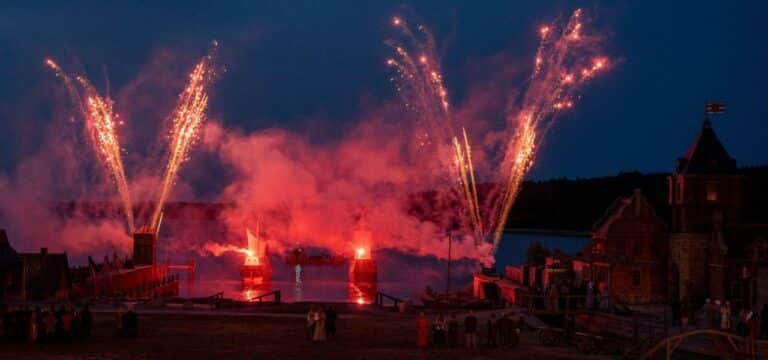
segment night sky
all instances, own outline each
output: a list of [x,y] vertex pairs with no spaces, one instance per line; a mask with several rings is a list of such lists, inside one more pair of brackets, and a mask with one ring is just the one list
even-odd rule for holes
[[152,63],[168,67],[169,94],[184,84],[179,80],[215,37],[221,43],[221,62],[227,70],[214,87],[210,114],[228,127],[252,131],[276,126],[308,134],[318,142],[342,137],[349,125],[361,117],[363,103],[398,101],[384,60],[390,51],[382,42],[393,34],[390,24],[392,15],[404,15],[430,27],[437,38],[452,102],[461,106],[472,88],[495,71],[487,60],[505,54],[513,66],[528,67],[536,48],[538,26],[581,7],[597,18],[595,26],[606,35],[606,51],[616,62],[608,73],[587,86],[575,110],[561,117],[551,131],[529,178],[609,176],[620,171],[671,171],[676,157],[682,155],[700,127],[705,99],[722,99],[727,105],[727,113],[712,119],[722,141],[740,165],[768,164],[765,137],[768,132],[768,69],[768,8],[764,1],[638,1],[626,2],[604,1],[437,1],[332,1],[246,1],[240,2],[138,1],[131,5],[113,5],[108,2],[36,2],[4,1],[0,8],[0,124],[0,172],[12,172],[21,157],[37,149],[53,112],[49,103],[58,83],[41,62],[50,55],[71,68],[84,70],[102,90],[105,67],[113,94],[123,91]]

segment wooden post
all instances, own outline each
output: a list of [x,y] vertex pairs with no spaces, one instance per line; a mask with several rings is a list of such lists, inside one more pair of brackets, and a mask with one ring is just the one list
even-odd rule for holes
[[447,296],[450,292],[450,288],[451,268],[451,258],[452,242],[450,230],[447,231],[448,251],[447,267],[446,288],[446,294]]

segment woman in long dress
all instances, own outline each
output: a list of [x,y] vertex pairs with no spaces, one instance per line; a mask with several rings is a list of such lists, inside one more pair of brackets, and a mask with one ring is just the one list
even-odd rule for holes
[[308,340],[313,340],[314,336],[315,326],[316,326],[314,317],[315,317],[316,310],[316,306],[311,306],[309,311],[307,314],[307,332],[306,336]]
[[423,312],[418,315],[417,321],[417,337],[416,342],[418,347],[427,347],[428,343],[428,320]]
[[325,315],[325,313],[319,309],[316,309],[314,316],[315,323],[313,341],[325,341],[326,339]]
[[730,321],[731,315],[730,302],[728,301],[727,300],[720,310],[721,314],[720,328],[727,331],[730,330]]

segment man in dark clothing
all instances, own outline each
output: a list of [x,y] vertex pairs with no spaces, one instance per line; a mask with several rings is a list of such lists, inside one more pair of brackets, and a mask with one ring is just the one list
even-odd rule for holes
[[672,325],[673,327],[682,325],[681,320],[681,303],[678,298],[674,298],[671,303],[672,321]]
[[452,313],[448,322],[448,343],[449,347],[456,347],[458,344],[458,330],[459,324],[455,313]]
[[138,334],[138,320],[137,315],[132,308],[128,308],[130,309],[123,315],[122,320],[122,325],[123,335],[127,337],[136,337]]
[[0,304],[0,322],[2,325],[2,327],[0,327],[0,332],[1,330],[0,336],[8,336],[9,334],[9,313],[7,304],[3,303],[4,304]]
[[760,313],[760,339],[764,340],[768,339],[768,304],[764,304],[764,305]]
[[487,323],[488,331],[488,340],[487,345],[493,347],[497,347],[497,335],[498,321],[495,312],[492,312],[489,318]]
[[498,319],[497,322],[496,332],[497,332],[496,338],[499,345],[505,345],[506,329],[506,318],[505,314],[502,313]]
[[88,303],[83,308],[80,313],[80,322],[81,330],[80,335],[83,340],[87,339],[90,335],[92,327],[93,322],[93,318]]
[[334,307],[328,306],[325,312],[325,319],[326,335],[328,339],[336,339],[336,324],[337,314],[333,308]]
[[478,320],[473,310],[470,310],[468,314],[465,319],[465,345],[468,349],[472,349],[476,348],[477,344],[477,330]]

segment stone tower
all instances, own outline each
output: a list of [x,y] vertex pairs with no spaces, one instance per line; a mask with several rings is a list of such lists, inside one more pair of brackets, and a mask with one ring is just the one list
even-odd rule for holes
[[668,202],[671,208],[672,220],[670,235],[670,295],[683,299],[688,298],[700,300],[706,297],[724,299],[724,290],[721,285],[725,272],[724,253],[726,249],[722,236],[722,228],[726,224],[738,222],[739,212],[742,206],[743,177],[738,174],[735,160],[730,157],[715,133],[709,120],[705,120],[700,131],[684,157],[678,159],[675,170],[668,178]]
[[134,240],[133,255],[133,261],[135,265],[155,265],[157,258],[157,231],[147,226],[143,226],[135,231],[133,235]]

